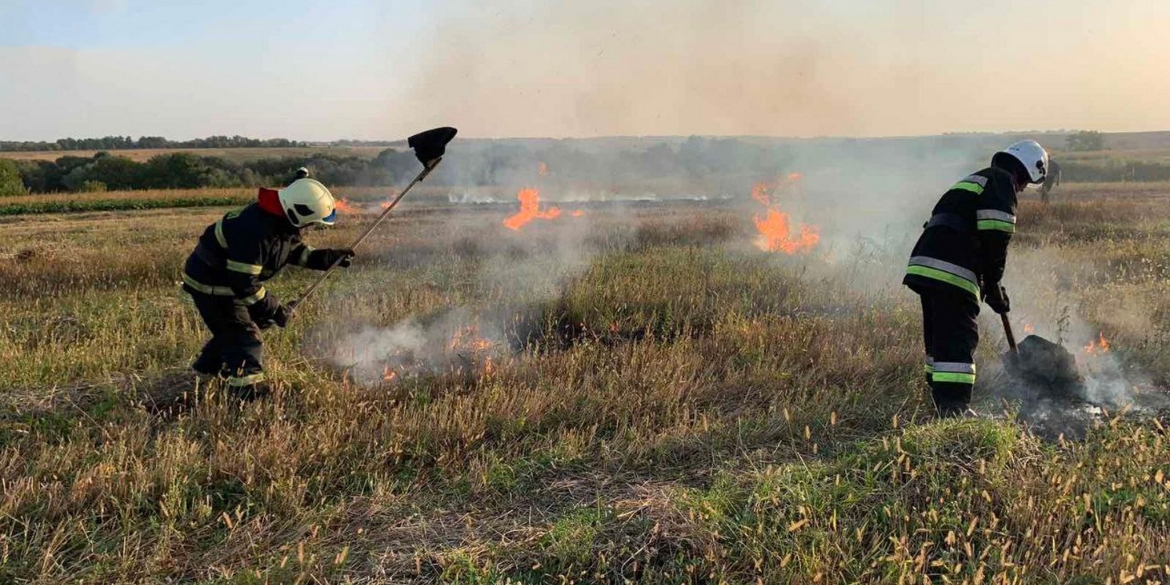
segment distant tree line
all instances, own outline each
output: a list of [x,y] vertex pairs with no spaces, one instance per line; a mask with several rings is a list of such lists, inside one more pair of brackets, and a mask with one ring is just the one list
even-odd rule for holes
[[397,184],[408,174],[414,175],[419,166],[412,152],[386,149],[372,159],[320,153],[302,157],[286,157],[241,161],[184,152],[161,154],[141,163],[102,151],[91,157],[63,156],[53,161],[0,159],[0,196],[33,193],[72,192],[96,192],[109,190],[194,189],[208,187],[235,187],[280,186],[290,181],[300,166],[312,168],[313,176],[329,185],[344,186],[373,186]]
[[[909,165],[921,168],[963,168],[984,163],[987,153],[1001,147],[1002,137],[941,137],[906,140],[827,139],[812,141],[702,137],[647,139],[625,138],[586,140],[471,140],[452,143],[444,163],[427,180],[428,185],[460,188],[533,186],[564,194],[576,189],[593,192],[651,193],[660,196],[685,196],[750,192],[752,183],[794,171],[829,174],[844,185]],[[385,149],[373,158],[346,152],[306,149],[302,155],[249,160],[228,156],[202,156],[197,151],[163,153],[141,163],[104,150],[93,156],[64,155],[52,161],[0,159],[0,196],[36,193],[219,187],[282,186],[292,179],[298,166],[310,167],[314,177],[331,186],[400,186],[420,171],[412,152],[400,146]],[[1061,161],[1065,182],[1151,181],[1170,180],[1170,164],[1119,158],[1103,162]]]
[[[673,145],[663,143],[633,147],[612,144],[601,147],[588,147],[560,141],[532,144],[503,141],[486,141],[452,145],[445,163],[426,181],[432,185],[471,187],[537,184],[570,184],[586,188],[603,189],[649,181],[666,181],[690,187],[707,178],[740,175],[754,179],[789,169],[794,159],[789,148],[760,145],[734,139],[692,138]],[[316,178],[331,186],[386,186],[403,184],[421,169],[410,149],[387,148],[371,159],[362,155],[307,151],[306,155],[248,160],[186,152],[163,153],[141,163],[103,150],[92,156],[63,155],[55,160],[7,160],[9,184],[13,185],[12,177],[19,177],[19,185],[9,186],[8,193],[92,192],[110,190],[185,189],[212,187],[280,186],[290,181],[298,167],[307,166]],[[549,176],[539,175],[542,168],[549,169]]]
[[255,139],[238,136],[213,136],[185,141],[172,141],[163,137],[143,136],[135,140],[129,136],[110,136],[99,138],[63,138],[52,142],[36,141],[0,141],[0,151],[21,152],[94,150],[104,151],[142,149],[174,149],[292,147],[303,146],[301,142],[282,138],[268,139]]
[[1102,164],[1090,164],[1075,162],[1061,162],[1061,180],[1069,182],[1139,182],[1170,181],[1170,164],[1151,161],[1135,161],[1113,160]]

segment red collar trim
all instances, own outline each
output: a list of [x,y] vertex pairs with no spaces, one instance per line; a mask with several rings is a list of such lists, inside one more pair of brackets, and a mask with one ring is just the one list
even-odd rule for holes
[[285,217],[285,213],[279,199],[279,195],[277,190],[265,188],[259,188],[258,203],[261,209],[267,212],[281,217]]

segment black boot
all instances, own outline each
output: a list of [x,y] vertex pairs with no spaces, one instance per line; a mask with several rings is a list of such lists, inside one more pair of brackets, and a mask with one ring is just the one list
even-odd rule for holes
[[971,396],[971,385],[942,382],[932,382],[932,398],[940,418],[971,418],[979,416],[969,407]]
[[193,371],[201,376],[216,377],[222,377],[223,364],[221,360],[213,359],[202,353],[190,366]]

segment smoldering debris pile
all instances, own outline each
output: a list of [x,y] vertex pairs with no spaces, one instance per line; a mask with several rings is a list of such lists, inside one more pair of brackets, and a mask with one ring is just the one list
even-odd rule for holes
[[1125,364],[1111,350],[1105,336],[1100,336],[1072,354],[1058,345],[1037,337],[1029,337],[1020,343],[1020,354],[1028,358],[1021,361],[1020,356],[1004,355],[1004,369],[992,373],[991,394],[996,400],[1008,403],[1017,409],[1019,418],[1041,437],[1081,438],[1090,429],[1114,414],[1123,412],[1136,417],[1155,416],[1170,410],[1170,399],[1156,388],[1149,376],[1137,368]]

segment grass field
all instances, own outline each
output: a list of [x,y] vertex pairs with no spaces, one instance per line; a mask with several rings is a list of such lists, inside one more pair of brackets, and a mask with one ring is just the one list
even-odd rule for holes
[[[732,206],[597,207],[581,218],[536,221],[516,233],[499,225],[508,211],[407,212],[376,233],[356,263],[299,312],[289,328],[266,333],[268,368],[277,388],[272,400],[240,405],[225,399],[215,384],[197,391],[185,368],[205,338],[197,315],[175,286],[195,236],[223,210],[206,208],[11,217],[0,228],[0,582],[27,583],[847,583],[1155,583],[1170,580],[1170,459],[1163,418],[1105,413],[1099,426],[1078,440],[1040,439],[1009,415],[957,422],[933,421],[922,375],[916,299],[898,286],[904,243],[790,257],[755,250],[750,217]],[[1007,282],[1016,292],[1020,319],[1077,345],[1100,334],[1112,340],[1111,360],[1154,393],[1170,385],[1170,290],[1170,188],[1159,186],[1084,185],[1052,207],[1025,203]],[[979,409],[994,414],[1013,408],[990,398],[1001,335],[984,314]],[[308,236],[318,248],[350,241],[362,223],[343,216],[341,227]],[[271,288],[289,299],[313,276],[290,268]]]

